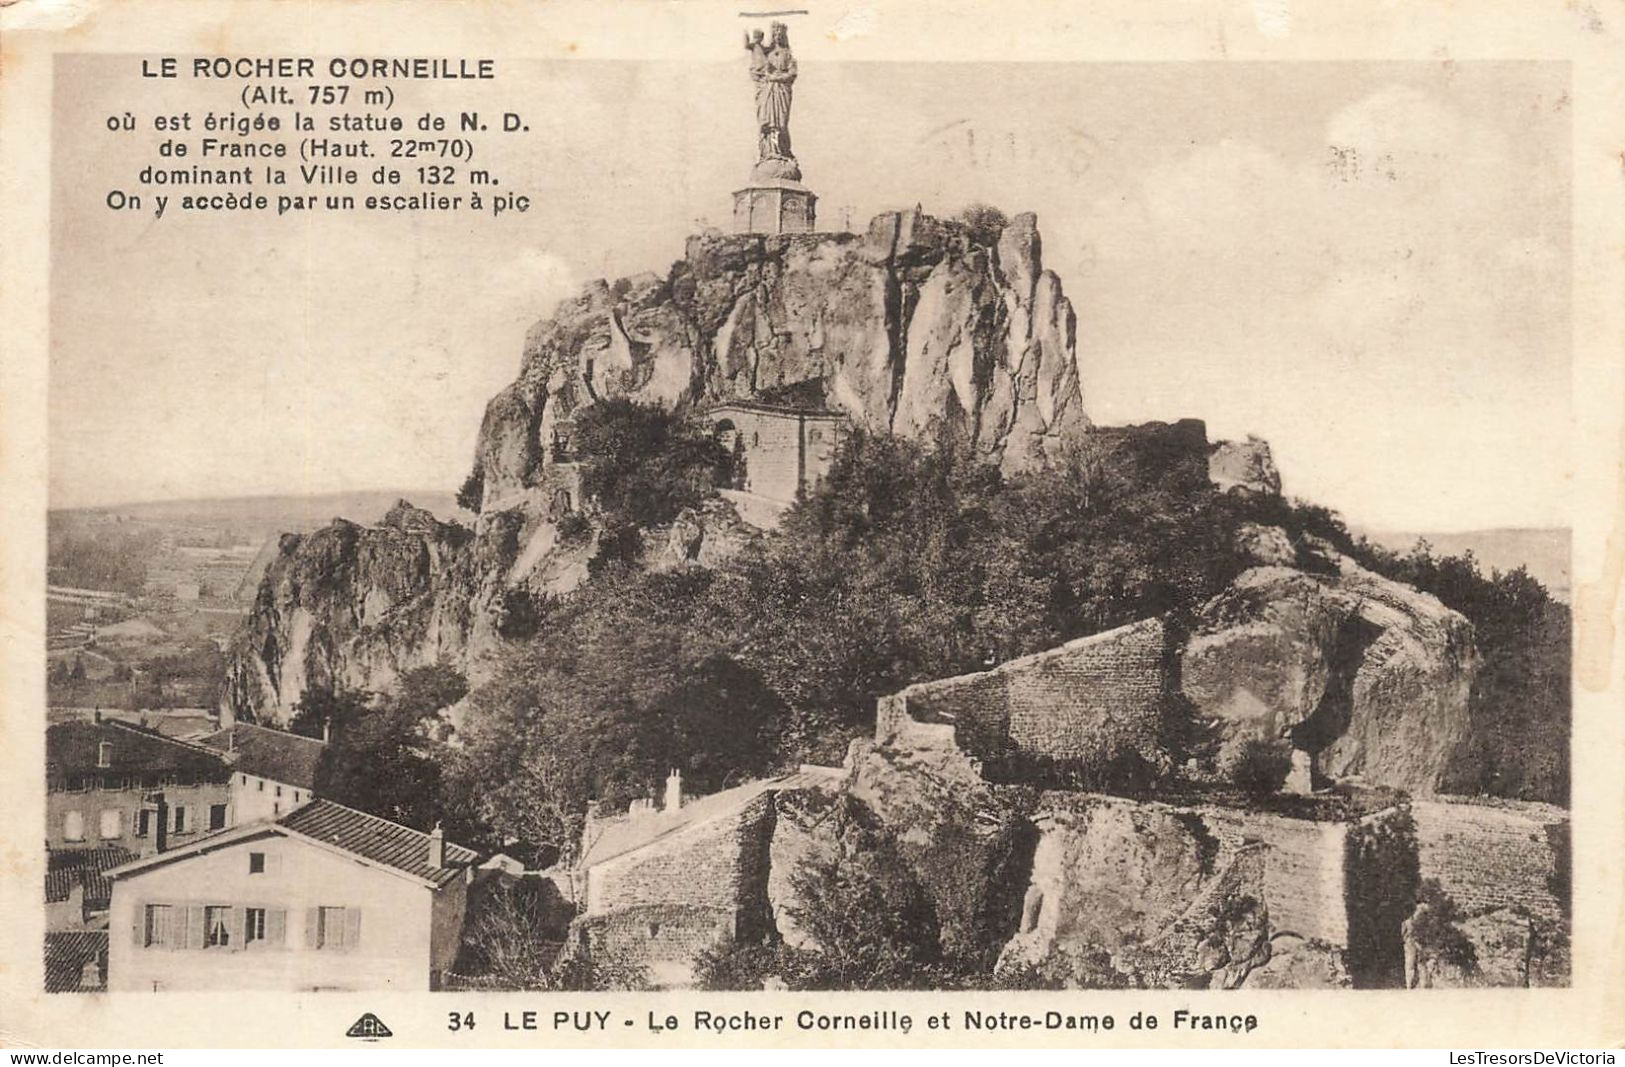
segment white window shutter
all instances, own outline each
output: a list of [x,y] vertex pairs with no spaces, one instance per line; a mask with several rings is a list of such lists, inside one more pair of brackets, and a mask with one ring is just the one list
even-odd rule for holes
[[205,947],[206,939],[205,911],[202,906],[187,906],[186,911],[186,944],[189,949],[201,949]]
[[286,938],[286,910],[267,910],[266,921],[266,939],[269,944],[276,945],[284,945]]
[[307,948],[318,948],[320,944],[319,935],[320,909],[316,907],[306,908],[305,919],[305,943]]
[[132,944],[137,947],[144,947],[145,943],[144,929],[147,915],[147,906],[143,904],[137,904],[132,922]]
[[352,949],[358,947],[359,942],[361,919],[361,912],[359,908],[346,908],[345,916],[344,947]]

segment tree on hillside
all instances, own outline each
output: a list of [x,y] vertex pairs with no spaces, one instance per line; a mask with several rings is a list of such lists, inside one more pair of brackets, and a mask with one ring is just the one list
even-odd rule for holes
[[582,461],[582,489],[604,512],[608,526],[627,525],[647,529],[670,522],[682,508],[696,505],[729,479],[733,456],[685,416],[662,407],[617,398],[589,405],[576,416],[573,446]]
[[439,664],[404,673],[395,696],[377,697],[351,691],[311,691],[300,701],[292,726],[295,732],[320,737],[322,722],[331,723],[330,740],[317,765],[316,794],[424,831],[445,820],[449,834],[467,840],[474,830],[458,811],[450,814],[442,786],[444,756],[438,744],[445,729],[438,712],[461,698],[468,688],[460,674]]
[[494,680],[472,694],[455,764],[454,787],[496,832],[570,853],[578,843],[581,816],[589,799],[618,809],[634,798],[656,795],[671,768],[679,769],[692,792],[710,792],[763,773],[772,765],[771,725],[780,715],[780,701],[757,673],[725,650],[706,629],[689,624],[708,578],[703,572],[642,577],[609,576],[554,612],[546,630],[504,660]]

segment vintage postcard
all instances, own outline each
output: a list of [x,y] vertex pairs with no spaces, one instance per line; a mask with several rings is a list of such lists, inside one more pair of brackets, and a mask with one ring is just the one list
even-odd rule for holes
[[1625,1040],[1620,609],[1625,258],[1625,8],[1603,3],[750,4],[13,2],[0,16],[5,555],[0,559],[5,913],[0,1042],[9,1047],[880,1045],[1611,1047]]

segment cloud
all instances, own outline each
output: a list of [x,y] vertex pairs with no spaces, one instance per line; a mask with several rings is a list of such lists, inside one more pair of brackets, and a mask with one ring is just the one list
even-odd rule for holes
[[[1080,309],[1080,368],[1093,412],[1105,419],[1202,415],[1216,433],[1258,432],[1278,443],[1289,488],[1371,517],[1437,524],[1418,488],[1440,500],[1478,499],[1482,517],[1500,522],[1530,509],[1550,520],[1566,460],[1562,432],[1518,451],[1505,440],[1509,412],[1532,409],[1562,420],[1567,406],[1560,389],[1531,387],[1566,370],[1567,252],[1553,217],[1566,202],[1530,194],[1535,167],[1506,133],[1438,96],[1391,84],[1331,112],[1319,137],[1290,150],[1233,139],[1192,146],[1144,172],[1132,195],[1097,200],[1093,213],[1097,239],[1091,279],[1070,288]],[[1482,501],[1508,463],[1523,463],[1530,500]]]

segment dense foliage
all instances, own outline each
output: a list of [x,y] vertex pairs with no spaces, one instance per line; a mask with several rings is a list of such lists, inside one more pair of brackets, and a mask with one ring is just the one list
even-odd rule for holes
[[322,737],[325,730],[330,742],[318,761],[315,794],[424,831],[443,820],[454,839],[467,841],[477,828],[460,816],[466,805],[443,788],[441,776],[449,753],[441,743],[446,729],[438,713],[463,697],[467,684],[458,673],[441,665],[406,672],[394,696],[384,697],[347,690],[310,690],[297,705],[290,729],[305,736]]
[[572,448],[582,463],[582,492],[596,503],[611,531],[629,527],[647,529],[670,521],[682,508],[694,505],[728,479],[733,457],[709,435],[679,414],[660,407],[622,399],[612,399],[589,405],[576,417]]
[[[526,598],[492,678],[470,695],[454,746],[424,748],[425,715],[378,700],[366,726],[343,728],[330,773],[348,792],[417,825],[435,807],[470,840],[521,841],[570,856],[589,800],[613,809],[658,792],[670,769],[681,769],[689,791],[702,794],[803,762],[839,763],[850,739],[871,731],[875,699],[915,682],[970,671],[1156,614],[1181,624],[1248,565],[1235,534],[1243,522],[1280,526],[1300,547],[1322,540],[1375,569],[1433,592],[1476,624],[1485,663],[1473,698],[1475,747],[1460,774],[1510,796],[1566,796],[1568,612],[1522,571],[1484,577],[1471,558],[1436,559],[1425,546],[1401,557],[1352,538],[1334,512],[1272,496],[1217,493],[1208,482],[1205,452],[1186,424],[1096,433],[1048,469],[1010,477],[951,440],[931,444],[859,432],[844,442],[827,477],[788,513],[781,528],[719,567],[646,570],[615,529],[632,538],[702,500],[725,473],[726,455],[674,415],[613,401],[586,409],[575,432],[601,552],[594,578],[568,598]],[[1246,789],[1277,787],[1287,768],[1274,752],[1236,753],[1230,776]],[[1199,729],[1178,702],[1171,706],[1165,747],[1177,762],[1197,746]],[[1099,774],[1130,790],[1142,779],[1129,768],[1098,768]],[[436,798],[427,808],[404,795],[414,781]],[[338,729],[349,712],[328,710]]]

